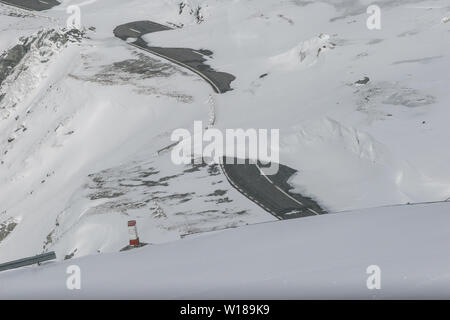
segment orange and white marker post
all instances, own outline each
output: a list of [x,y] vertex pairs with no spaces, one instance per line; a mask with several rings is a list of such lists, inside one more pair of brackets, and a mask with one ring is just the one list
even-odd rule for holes
[[136,248],[140,244],[138,235],[137,230],[136,221],[134,220],[130,220],[132,221],[128,221],[128,227],[130,242],[129,241],[130,246],[135,246]]

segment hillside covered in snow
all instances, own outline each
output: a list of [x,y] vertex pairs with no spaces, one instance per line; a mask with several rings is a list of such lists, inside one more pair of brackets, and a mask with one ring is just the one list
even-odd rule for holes
[[[104,263],[119,270],[124,265],[158,261],[148,270],[141,266],[138,273],[163,286],[173,280],[166,292],[138,286],[136,295],[148,291],[150,296],[178,297],[170,290],[186,286],[180,297],[231,297],[247,282],[249,290],[240,291],[243,297],[252,297],[263,288],[274,287],[284,297],[319,297],[324,289],[329,297],[371,297],[363,281],[359,289],[352,272],[366,264],[383,263],[394,270],[383,298],[404,296],[411,286],[416,286],[410,297],[448,295],[450,262],[446,251],[450,238],[446,200],[450,199],[450,152],[448,147],[450,110],[450,5],[447,0],[379,0],[381,28],[367,28],[369,0],[329,0],[315,1],[287,0],[67,0],[47,11],[30,11],[0,3],[0,263],[53,250],[60,261],[71,259],[89,269]],[[297,171],[289,180],[293,191],[315,200],[329,214],[281,222],[230,184],[217,164],[174,164],[171,160],[171,133],[178,128],[193,130],[195,120],[219,129],[238,128],[280,129],[280,162]],[[150,46],[170,48],[193,48],[214,69],[234,76],[230,91],[219,95],[198,75],[181,66],[144,51],[114,36],[113,30],[120,25],[147,19],[172,28],[166,31],[146,34],[141,37]],[[15,287],[17,296],[24,295],[24,287],[15,284],[34,276],[31,270],[1,273],[0,297],[4,297]],[[117,253],[128,244],[127,220],[137,220],[140,240],[151,245],[129,253]],[[112,281],[107,271],[94,280],[90,274],[87,284],[99,289],[86,292],[87,297],[102,295],[121,296],[96,282]],[[59,283],[53,285],[52,275],[66,264],[43,266],[43,281],[50,281],[48,296],[60,295]],[[206,275],[198,287],[174,276],[174,270],[162,271],[172,263],[195,278]],[[230,284],[215,282],[224,267],[245,268],[241,278],[228,273]],[[80,29],[66,28],[75,6],[79,9]],[[265,258],[256,261],[231,249],[239,246]],[[280,264],[254,270],[273,254]],[[193,268],[192,261],[210,261],[203,269]],[[216,245],[226,256],[209,255]],[[36,282],[29,294],[43,289],[43,283]],[[411,206],[405,204],[439,202],[443,204]],[[296,287],[307,280],[305,291],[296,291]],[[341,280],[333,280],[331,274],[337,271]],[[83,256],[112,253],[98,258]],[[192,260],[180,259],[181,251]],[[342,282],[347,290],[337,293]],[[372,249],[364,251],[365,242]]]

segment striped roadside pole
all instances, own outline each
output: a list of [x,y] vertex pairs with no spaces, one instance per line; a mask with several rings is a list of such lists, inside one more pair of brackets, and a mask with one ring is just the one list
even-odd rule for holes
[[132,246],[136,247],[139,246],[140,243],[137,231],[136,221],[134,220],[130,220],[132,221],[128,221],[128,225],[129,241],[129,245]]

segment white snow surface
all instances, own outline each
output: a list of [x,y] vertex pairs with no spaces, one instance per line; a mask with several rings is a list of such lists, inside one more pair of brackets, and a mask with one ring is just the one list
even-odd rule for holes
[[[92,257],[76,261],[92,268],[138,265],[139,274],[150,277],[133,294],[158,295],[169,297],[202,296],[263,295],[261,288],[274,288],[268,295],[313,297],[325,292],[332,296],[351,294],[371,297],[362,280],[366,263],[380,263],[392,269],[392,286],[382,290],[384,297],[402,296],[412,287],[411,296],[441,294],[448,283],[448,242],[446,205],[396,207],[364,211],[358,209],[416,202],[444,201],[450,198],[449,104],[450,62],[450,6],[447,0],[386,0],[376,2],[382,8],[382,30],[367,30],[366,25],[368,0],[285,1],[277,0],[188,0],[180,14],[180,1],[172,0],[113,0],[79,1],[72,0],[43,13],[31,13],[0,4],[0,54],[20,42],[19,37],[34,37],[47,30],[50,35],[29,51],[0,88],[0,146],[0,226],[16,225],[0,242],[0,263],[53,250],[59,259],[118,251],[127,244],[127,220],[137,219],[141,242],[160,244],[127,253]],[[114,37],[112,31],[119,24],[141,20],[149,20],[180,28],[144,36],[151,45],[213,50],[208,62],[213,68],[236,75],[232,91],[214,97],[216,128],[280,128],[280,161],[299,171],[290,181],[296,191],[313,198],[329,212],[354,211],[350,213],[245,227],[252,224],[272,221],[276,219],[233,189],[216,167],[173,166],[168,152],[158,155],[157,151],[171,144],[170,135],[175,128],[192,129],[195,119],[207,123],[211,116],[211,88],[201,78],[177,66],[143,52]],[[69,298],[72,293],[64,291],[58,277],[52,279],[51,272],[62,271],[66,264],[44,266],[41,279],[26,294],[22,285],[12,290],[19,279],[32,279],[32,271],[5,272],[0,278],[12,295],[30,295],[48,286],[48,296],[60,293]],[[81,21],[87,34],[81,41],[55,46],[50,36],[63,33],[67,18],[66,7],[81,2]],[[114,290],[112,272],[86,272],[86,296],[101,295],[119,297],[122,293]],[[240,229],[189,240],[179,240],[185,235],[236,227]],[[213,288],[215,277],[225,270],[224,260],[232,267],[220,286]],[[194,274],[190,281],[170,268],[184,268],[179,263],[186,263],[185,272]],[[287,262],[260,267],[265,260],[276,261],[279,253]],[[195,249],[197,260],[182,261],[174,256],[186,256]],[[331,281],[348,284],[349,291],[342,291]],[[112,283],[88,290],[98,284],[94,278]],[[366,85],[354,84],[365,77],[371,78]],[[227,251],[238,243],[243,252]],[[206,256],[215,250],[229,256]],[[255,254],[245,257],[245,250],[266,254]],[[398,276],[407,276],[413,282],[403,282]],[[331,280],[333,271],[344,278]],[[242,264],[234,265],[232,260],[240,259]]]
[[[107,298],[112,299],[250,299],[293,299],[298,298],[313,299],[445,299],[450,299],[450,258],[448,254],[450,214],[450,203],[414,205],[363,210],[287,221],[271,222],[216,232],[174,242],[145,247],[126,252],[103,254],[0,273],[0,298],[81,299]],[[68,290],[65,283],[69,278],[67,268],[73,265],[80,267],[81,290]],[[368,278],[367,267],[377,265],[381,271],[380,289],[369,290],[365,284]]]

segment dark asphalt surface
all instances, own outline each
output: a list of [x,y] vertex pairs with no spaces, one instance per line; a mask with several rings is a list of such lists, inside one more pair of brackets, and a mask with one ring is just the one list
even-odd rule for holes
[[0,3],[4,3],[5,4],[14,6],[25,9],[38,11],[42,11],[50,9],[60,4],[61,3],[55,0],[0,0]]
[[312,216],[326,213],[315,201],[310,198],[289,191],[293,188],[288,183],[288,179],[298,171],[280,164],[278,174],[264,177],[258,168],[255,164],[228,164],[224,163],[222,167],[228,179],[233,186],[251,200],[276,217],[281,220]]
[[223,72],[216,71],[206,64],[207,60],[204,56],[210,56],[214,53],[208,50],[197,50],[186,48],[167,48],[150,46],[142,38],[143,35],[155,32],[173,30],[166,26],[150,21],[137,21],[118,26],[114,30],[114,35],[119,38],[125,41],[130,38],[136,38],[136,41],[129,43],[135,46],[187,68],[196,73],[206,80],[213,88],[218,93],[223,93],[232,90],[231,83],[235,78],[233,75]]

